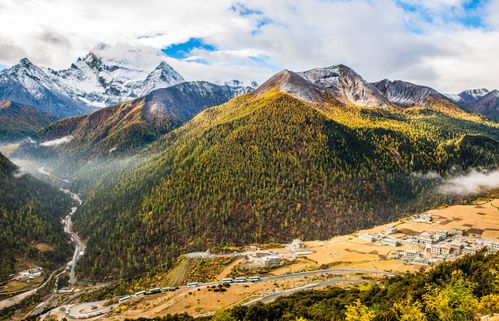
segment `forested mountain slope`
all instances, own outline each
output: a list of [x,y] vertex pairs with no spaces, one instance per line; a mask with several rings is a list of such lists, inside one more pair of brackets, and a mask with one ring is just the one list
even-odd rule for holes
[[30,106],[20,104],[10,101],[0,102],[0,142],[6,142],[19,140],[29,136],[36,136],[36,133],[42,128],[48,125],[50,122],[56,120],[52,115],[45,114]]
[[[0,154],[0,272],[0,280],[13,272],[16,258],[21,260],[27,258],[40,264],[47,264],[54,265],[63,262],[70,252],[70,243],[64,232],[60,221],[63,216],[68,213],[72,203],[68,196],[55,188],[43,183],[28,175],[24,175],[18,172],[18,168],[5,157]],[[38,250],[37,245],[41,243],[48,245],[49,250]]]
[[[89,115],[63,119],[55,122],[40,131],[38,143],[28,142],[19,149],[18,154],[27,154],[31,156],[53,157],[60,156],[71,161],[76,161],[90,159],[97,156],[120,155],[139,149],[152,142],[163,134],[176,128],[193,117],[205,108],[221,104],[236,96],[249,90],[249,87],[221,86],[201,81],[180,83],[176,85],[154,91],[143,97],[114,106],[101,109]],[[60,144],[55,142],[64,139]]]
[[296,237],[308,239],[323,238],[390,221],[407,213],[431,206],[442,199],[434,192],[432,183],[414,174],[431,170],[445,174],[452,168],[463,169],[473,166],[497,166],[499,162],[499,131],[497,125],[461,112],[451,116],[447,108],[444,113],[434,106],[401,108],[386,106],[379,108],[354,106],[340,101],[320,90],[322,101],[306,103],[281,91],[289,85],[283,82],[276,88],[267,85],[267,89],[238,97],[221,106],[207,109],[189,122],[158,140],[143,153],[144,157],[131,160],[128,168],[115,175],[92,177],[98,183],[87,192],[86,202],[77,218],[77,228],[88,238],[89,254],[82,259],[80,269],[96,278],[126,276],[169,264],[180,253],[219,245],[277,241],[284,242]]

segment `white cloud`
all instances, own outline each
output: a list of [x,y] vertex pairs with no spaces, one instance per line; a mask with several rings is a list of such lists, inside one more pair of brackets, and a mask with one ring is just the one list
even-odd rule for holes
[[40,143],[40,146],[49,147],[58,146],[62,144],[65,144],[69,142],[73,139],[73,136],[71,135],[67,136],[65,136],[60,138],[48,141],[46,141],[42,143]]
[[444,194],[467,195],[477,194],[494,189],[499,188],[499,169],[489,172],[481,172],[474,169],[469,173],[464,175],[460,175],[449,179],[444,182],[439,188],[439,192]]
[[425,15],[432,15],[431,24],[421,15],[404,11],[394,0],[369,1],[365,0],[341,1],[329,0],[242,0],[238,2],[253,10],[242,15],[230,9],[235,0],[168,0],[121,1],[101,0],[2,0],[0,7],[0,64],[11,65],[25,55],[36,63],[57,68],[66,68],[76,57],[85,55],[97,42],[138,44],[161,48],[173,43],[183,42],[192,37],[204,38],[207,42],[216,46],[220,51],[195,50],[192,54],[197,58],[194,62],[167,59],[186,79],[225,80],[234,78],[263,81],[281,68],[298,70],[341,63],[349,65],[371,82],[384,78],[402,79],[432,86],[443,92],[457,92],[463,89],[479,87],[499,88],[499,61],[496,54],[499,49],[499,0],[491,0],[483,9],[484,28],[468,28],[449,18],[449,14],[459,17],[465,13],[461,7],[464,0],[407,0],[403,2],[423,7]]

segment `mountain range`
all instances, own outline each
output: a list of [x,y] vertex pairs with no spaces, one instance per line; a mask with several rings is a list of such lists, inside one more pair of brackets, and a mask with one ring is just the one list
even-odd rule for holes
[[156,52],[143,52],[147,50],[122,45],[115,47],[104,44],[100,44],[84,57],[80,58],[67,69],[57,70],[37,66],[24,57],[17,65],[0,72],[0,101],[9,100],[32,106],[45,113],[49,113],[59,118],[70,116],[85,114],[102,107],[114,105],[118,103],[143,96],[156,89],[167,87],[184,81],[183,77],[164,61],[161,54]]
[[296,237],[304,239],[321,239],[389,221],[454,198],[436,193],[434,188],[441,181],[428,179],[414,174],[434,171],[443,176],[473,167],[493,167],[499,164],[499,129],[496,123],[481,116],[468,113],[447,97],[425,87],[399,82],[369,83],[347,66],[340,65],[304,72],[280,71],[253,92],[241,95],[219,106],[207,108],[179,127],[166,133],[122,163],[110,160],[89,171],[79,171],[75,178],[83,188],[87,200],[75,217],[76,228],[88,241],[89,252],[82,259],[79,269],[84,275],[97,279],[125,277],[156,269],[169,267],[181,253],[218,246],[270,242],[286,242]]
[[450,98],[459,105],[471,112],[475,112],[486,116],[490,118],[495,120],[499,120],[499,90],[494,90],[490,91],[486,89],[476,89],[474,90],[466,90],[457,95],[449,95],[449,99]]
[[[24,59],[17,65],[0,73],[0,99],[8,99],[60,118],[37,131],[35,139],[27,140],[12,155],[33,158],[73,181],[86,201],[74,216],[76,229],[87,242],[88,251],[77,267],[89,279],[110,279],[130,276],[171,265],[181,253],[217,246],[288,241],[293,238],[316,239],[349,232],[398,218],[454,198],[433,193],[437,181],[429,181],[414,174],[431,171],[444,175],[478,166],[486,168],[499,165],[499,128],[493,120],[497,111],[497,92],[482,90],[468,91],[456,96],[442,94],[431,88],[398,80],[386,80],[370,83],[348,66],[338,65],[298,72],[282,70],[255,89],[235,81],[221,85],[200,81],[187,81],[161,59],[161,54],[127,47],[116,48],[101,44],[66,70],[57,71],[38,67]],[[490,118],[469,111],[483,112]]]
[[[11,68],[0,71],[0,101],[7,100],[34,107],[44,113],[51,114],[57,118],[86,114],[103,107],[110,106],[144,96],[156,89],[164,88],[186,81],[183,77],[166,62],[162,53],[152,48],[144,47],[133,47],[122,44],[112,46],[101,43],[94,47],[86,56],[79,58],[67,69],[59,70],[37,66],[25,58]],[[492,119],[499,118],[499,91],[483,89],[468,90],[456,95],[444,95],[429,87],[421,86],[398,80],[394,81],[386,80],[370,83],[365,80],[350,68],[344,65],[338,65],[327,68],[318,68],[296,74],[330,95],[344,99],[356,105],[381,107],[391,105],[403,106],[426,105],[436,100],[452,102],[468,111],[482,114]],[[248,87],[239,81],[235,80],[222,84],[237,87]],[[256,88],[256,83],[252,83],[250,87]]]

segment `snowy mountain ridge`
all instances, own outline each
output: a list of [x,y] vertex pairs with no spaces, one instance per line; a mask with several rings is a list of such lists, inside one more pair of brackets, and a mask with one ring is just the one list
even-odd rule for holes
[[99,44],[84,57],[80,58],[67,69],[57,70],[37,66],[24,57],[16,66],[0,71],[0,100],[11,100],[34,106],[42,111],[52,113],[58,117],[62,117],[86,113],[98,107],[104,107],[145,95],[156,89],[165,88],[184,81],[182,76],[164,61],[164,56],[153,48],[137,48],[122,44],[114,46]]

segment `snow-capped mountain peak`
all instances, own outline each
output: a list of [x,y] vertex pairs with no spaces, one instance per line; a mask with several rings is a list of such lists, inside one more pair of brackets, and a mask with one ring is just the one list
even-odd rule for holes
[[467,104],[475,102],[489,93],[489,90],[485,88],[480,88],[478,89],[473,89],[465,90],[460,93],[456,95],[448,95],[448,97],[456,102]]
[[374,86],[366,81],[352,69],[342,64],[341,64],[323,68],[317,68],[302,72],[296,73],[311,83],[324,90],[328,91],[341,98],[355,105],[370,106],[379,106],[383,107],[391,104],[380,93]]
[[[49,68],[38,67],[26,58],[21,59],[19,64],[0,72],[0,97],[4,100],[13,100],[42,109],[47,108],[46,104],[64,105],[73,108],[78,105],[80,111],[73,113],[77,114],[91,107],[101,107],[113,105],[119,102],[136,98],[147,94],[155,89],[164,88],[184,81],[183,77],[164,61],[165,57],[161,51],[150,47],[134,47],[124,44],[119,44],[112,46],[102,43],[96,46],[86,55],[77,59],[67,70],[53,70]],[[60,116],[67,116],[67,111],[59,113],[55,110],[50,110]],[[49,100],[58,97],[55,104]]]
[[184,78],[169,65],[163,61],[147,76],[142,85],[142,89],[139,95],[145,95],[153,90],[161,88],[165,88],[170,86],[184,81]]

